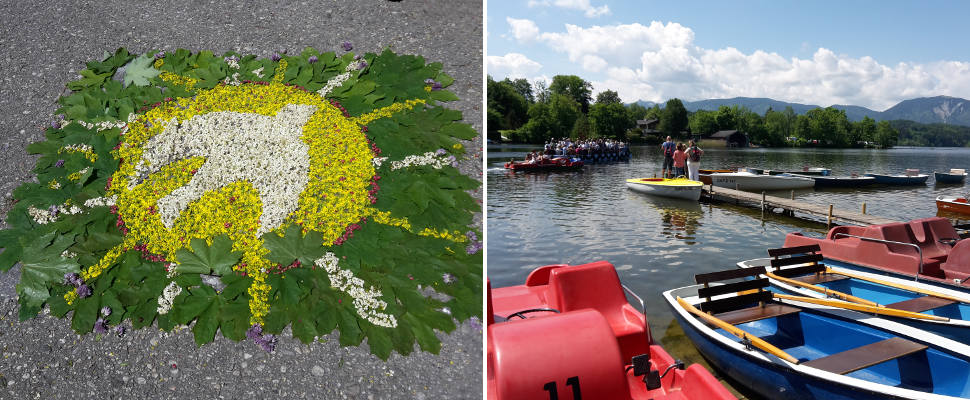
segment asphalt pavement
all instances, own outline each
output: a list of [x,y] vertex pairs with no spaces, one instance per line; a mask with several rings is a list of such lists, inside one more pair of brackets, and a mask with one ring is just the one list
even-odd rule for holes
[[[5,214],[11,203],[12,190],[33,178],[34,159],[25,152],[26,145],[43,139],[43,130],[54,118],[56,100],[87,62],[123,46],[136,54],[152,50],[210,50],[217,54],[230,50],[267,57],[284,50],[297,53],[307,46],[322,50],[337,50],[344,41],[351,41],[354,53],[378,52],[387,47],[398,53],[423,55],[429,62],[442,62],[444,71],[457,80],[450,89],[462,99],[447,106],[464,112],[465,121],[481,133],[483,88],[482,5],[481,0],[318,1],[60,1],[40,2],[0,0],[0,155],[0,212]],[[450,334],[439,333],[443,345],[438,356],[418,350],[407,357],[395,353],[385,362],[370,354],[365,344],[359,347],[339,347],[336,332],[308,346],[284,332],[274,353],[266,353],[248,341],[234,342],[217,335],[215,342],[197,348],[189,330],[167,333],[151,327],[118,336],[77,335],[69,328],[69,320],[43,315],[25,322],[18,322],[15,286],[20,276],[18,267],[0,275],[0,398],[21,399],[99,398],[258,399],[263,398],[364,399],[470,399],[482,397],[482,328],[465,322]],[[481,138],[464,143],[470,157],[458,166],[463,173],[482,180]],[[474,221],[481,230],[481,214]],[[481,201],[480,190],[472,194]]]

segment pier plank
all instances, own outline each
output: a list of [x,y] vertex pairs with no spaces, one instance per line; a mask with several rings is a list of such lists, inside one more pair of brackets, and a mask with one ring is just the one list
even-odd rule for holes
[[[829,210],[828,205],[822,205],[773,196],[762,196],[762,194],[720,187],[713,187],[713,194],[709,185],[702,188],[704,195],[710,198],[722,200],[734,200],[769,208],[781,208],[788,210],[816,216],[827,219]],[[864,226],[869,225],[893,223],[898,221],[886,218],[858,212],[837,209],[833,209],[832,220],[847,224]]]

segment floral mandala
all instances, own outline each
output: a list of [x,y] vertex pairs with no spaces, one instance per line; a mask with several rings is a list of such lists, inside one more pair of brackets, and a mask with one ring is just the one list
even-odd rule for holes
[[[208,52],[134,55],[121,49],[99,62],[89,62],[80,79],[67,85],[74,92],[59,99],[61,119],[47,129],[47,141],[32,144],[27,150],[41,155],[36,167],[39,182],[25,184],[15,191],[16,204],[7,215],[8,230],[0,231],[0,271],[22,263],[18,292],[22,319],[33,317],[46,304],[59,317],[72,311],[72,326],[78,333],[122,331],[129,320],[136,329],[156,322],[164,331],[190,326],[199,345],[212,341],[217,331],[236,341],[247,337],[271,352],[278,334],[289,324],[294,335],[306,343],[339,328],[341,344],[354,346],[367,337],[372,352],[385,359],[393,349],[408,355],[416,340],[423,350],[437,352],[439,344],[432,329],[448,331],[459,321],[478,315],[481,309],[481,247],[476,232],[467,229],[478,204],[465,192],[480,185],[453,168],[463,149],[458,139],[471,139],[478,134],[460,122],[460,114],[435,104],[457,98],[445,89],[453,80],[418,57],[382,53],[364,55],[321,53],[309,48],[298,56],[274,55],[271,60],[229,53],[219,58]],[[451,299],[444,301],[421,294],[427,286]]]

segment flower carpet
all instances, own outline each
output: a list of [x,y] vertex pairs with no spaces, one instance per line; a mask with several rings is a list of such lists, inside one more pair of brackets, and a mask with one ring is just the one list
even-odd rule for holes
[[212,341],[217,333],[234,340],[250,340],[270,352],[286,325],[305,344],[338,329],[341,345],[359,345],[365,337],[373,354],[385,359],[394,351],[409,355],[416,341],[423,350],[436,353],[440,345],[433,330],[453,331],[455,322],[481,316],[482,256],[478,232],[468,228],[480,206],[467,192],[480,184],[455,168],[465,153],[460,141],[478,136],[474,129],[460,122],[461,113],[440,105],[458,98],[446,89],[454,80],[420,57],[392,53],[355,55],[347,42],[339,52],[321,52],[309,48],[298,55],[277,54],[269,58],[229,53],[219,56],[207,51],[134,54],[122,49],[90,63],[59,100],[58,119],[46,129],[46,140],[29,145],[28,152],[39,155],[36,165],[37,182],[26,183],[13,192],[15,203],[7,216],[8,229],[0,231],[0,272],[21,264],[18,294],[22,321],[36,316],[46,305],[54,316],[69,316],[75,332],[104,334],[155,325],[164,330],[190,326],[199,345]]

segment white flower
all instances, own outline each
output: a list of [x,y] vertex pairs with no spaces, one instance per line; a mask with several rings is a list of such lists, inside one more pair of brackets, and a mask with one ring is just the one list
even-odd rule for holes
[[252,73],[260,78],[262,78],[264,77],[262,73],[264,67],[261,67],[257,69],[250,72],[252,72]]
[[281,225],[289,214],[298,208],[299,196],[306,186],[309,178],[309,147],[301,138],[303,126],[317,110],[317,106],[289,104],[285,106],[273,117],[253,113],[215,112],[197,116],[179,123],[174,118],[168,121],[163,131],[153,137],[145,144],[141,160],[135,167],[136,175],[129,180],[129,190],[166,164],[191,157],[203,157],[207,159],[187,184],[174,190],[157,202],[160,217],[165,226],[171,228],[181,213],[192,202],[201,198],[203,194],[238,181],[249,181],[259,193],[263,208],[257,235],[261,235]]
[[174,298],[178,296],[181,292],[182,288],[177,285],[173,280],[163,291],[163,295],[159,297],[157,301],[159,305],[157,308],[157,312],[160,314],[167,314],[171,310],[173,303]]
[[324,97],[328,94],[335,88],[342,85],[352,74],[355,71],[360,67],[360,60],[355,60],[348,64],[345,70],[345,72],[330,79],[325,86],[316,92],[322,97]]
[[117,197],[115,194],[114,196],[93,198],[88,200],[84,202],[84,206],[90,208],[102,206],[111,206],[115,205]]
[[408,155],[404,160],[391,162],[391,169],[395,170],[417,165],[419,166],[430,165],[435,169],[441,169],[443,166],[451,164],[454,160],[453,156],[445,154],[439,155],[434,152],[427,152],[422,155]]
[[375,168],[380,168],[383,162],[387,160],[389,158],[387,157],[375,157],[371,160]]
[[315,261],[315,265],[325,269],[329,276],[332,287],[344,292],[351,296],[358,315],[366,319],[375,325],[391,328],[397,327],[396,318],[392,315],[378,312],[386,309],[387,303],[380,299],[383,294],[372,286],[368,289],[364,290],[364,281],[354,276],[350,270],[341,270],[338,265],[338,259],[332,252],[328,252],[321,258]]

